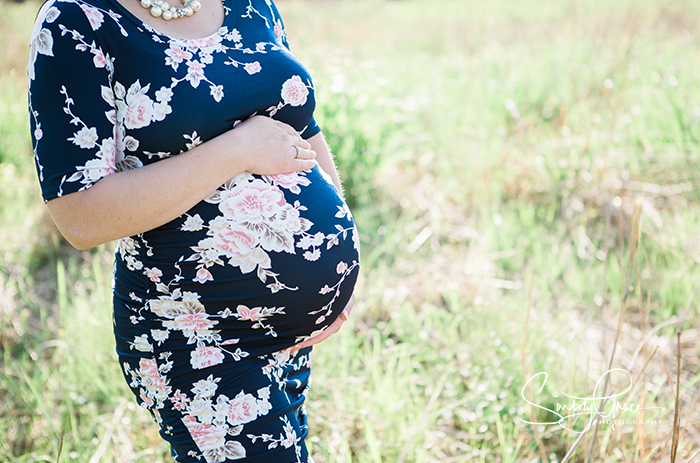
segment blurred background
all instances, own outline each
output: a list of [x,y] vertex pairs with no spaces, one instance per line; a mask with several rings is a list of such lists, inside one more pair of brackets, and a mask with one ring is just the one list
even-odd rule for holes
[[[569,451],[573,462],[700,462],[700,314],[696,292],[700,281],[700,8],[696,0],[421,0],[278,0],[293,51],[312,71],[319,101],[317,117],[335,153],[349,202],[362,236],[363,266],[355,310],[342,332],[314,350],[315,378],[307,409],[313,426],[308,441],[317,462],[561,462]],[[115,359],[110,313],[111,243],[83,253],[72,249],[56,231],[41,201],[33,161],[26,109],[26,63],[33,20],[41,3],[0,1],[0,458],[3,462],[166,462],[169,454],[147,412],[136,407]],[[591,397],[610,367],[608,394],[621,394],[598,414],[558,421],[557,406],[572,406],[570,396]],[[592,427],[577,440],[592,418],[616,421]]]

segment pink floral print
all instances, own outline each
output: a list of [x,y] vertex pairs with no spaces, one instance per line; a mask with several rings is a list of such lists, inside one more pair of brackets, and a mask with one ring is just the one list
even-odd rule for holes
[[283,84],[281,94],[284,103],[293,106],[300,106],[306,103],[307,97],[309,92],[305,84],[304,84],[299,76],[294,76],[289,79]]

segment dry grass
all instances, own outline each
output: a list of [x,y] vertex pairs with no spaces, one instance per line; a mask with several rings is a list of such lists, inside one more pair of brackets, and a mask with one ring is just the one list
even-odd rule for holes
[[[699,388],[700,329],[695,290],[700,280],[699,185],[700,69],[689,65],[700,57],[699,7],[692,2],[527,2],[417,1],[309,2],[279,0],[294,50],[313,70],[320,97],[318,118],[336,152],[363,239],[364,267],[351,327],[315,351],[316,374],[309,405],[313,433],[310,439],[318,462],[510,462],[561,461],[573,450],[570,462],[694,462],[700,454]],[[168,461],[168,453],[148,415],[133,405],[113,358],[109,314],[110,247],[79,253],[66,246],[49,223],[38,198],[24,113],[24,57],[35,4],[2,4],[0,44],[6,52],[0,59],[0,219],[0,295],[2,371],[0,378],[0,459],[8,461]],[[607,391],[630,389],[618,402],[642,407],[636,411],[619,411],[616,418],[644,423],[603,424],[583,434],[565,431],[557,424],[530,426],[522,421],[556,421],[556,416],[523,400],[551,409],[571,402],[562,395],[591,396],[596,383],[609,368],[622,368],[631,376],[611,376]],[[525,381],[539,371],[549,373],[546,386],[536,382],[523,392]],[[593,416],[565,420],[580,432]]]

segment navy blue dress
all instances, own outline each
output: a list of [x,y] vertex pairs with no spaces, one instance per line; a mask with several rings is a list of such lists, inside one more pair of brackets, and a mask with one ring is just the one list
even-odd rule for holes
[[[350,298],[359,270],[359,239],[349,210],[327,175],[316,167],[310,171],[270,176],[242,174],[231,179],[185,214],[156,229],[119,240],[115,258],[114,299],[114,327],[116,346],[124,374],[139,403],[150,410],[178,461],[222,462],[233,460],[264,462],[312,462],[303,442],[308,431],[303,406],[310,382],[310,347],[293,354],[287,348],[325,329],[337,318]],[[290,52],[279,14],[271,0],[223,0],[225,19],[221,28],[211,36],[192,40],[167,37],[144,24],[114,0],[49,1],[42,9],[33,30],[28,71],[30,79],[29,101],[35,159],[45,201],[86,189],[107,175],[140,167],[183,152],[226,131],[253,115],[267,115],[291,125],[306,139],[320,132],[313,118],[314,90],[309,74]]]

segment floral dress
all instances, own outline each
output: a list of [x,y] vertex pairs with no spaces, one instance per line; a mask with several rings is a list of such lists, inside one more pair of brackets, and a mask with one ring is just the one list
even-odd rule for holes
[[[328,327],[337,318],[350,298],[359,270],[359,239],[349,210],[327,175],[317,167],[309,171],[268,176],[241,173],[224,184],[185,214],[154,230],[119,240],[116,251],[113,306],[116,347],[125,378],[140,404],[150,410],[177,461],[223,462],[237,460],[260,462],[311,462],[303,441],[308,431],[303,405],[310,383],[310,347],[290,355],[288,348]],[[141,167],[188,150],[232,128],[253,115],[267,115],[291,125],[306,139],[320,131],[313,118],[314,88],[309,74],[289,51],[282,22],[272,0],[222,0],[226,18],[218,32],[200,39],[171,38],[145,25],[114,0],[51,0],[42,7],[32,34],[28,73],[30,78],[29,105],[36,166],[45,201],[89,188],[106,175]]]

